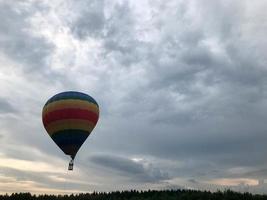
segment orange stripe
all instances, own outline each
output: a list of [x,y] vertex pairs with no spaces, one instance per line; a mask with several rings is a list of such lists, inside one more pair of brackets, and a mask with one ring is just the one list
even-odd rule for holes
[[99,109],[97,105],[93,103],[88,102],[88,101],[79,100],[75,100],[71,99],[73,100],[62,100],[51,103],[47,105],[43,108],[43,116],[45,116],[48,112],[52,112],[56,110],[66,109],[70,108],[74,108],[86,110],[93,112],[97,114],[99,114]]
[[58,131],[60,131],[70,129],[77,129],[81,130],[88,131],[88,135],[92,131],[95,126],[93,123],[87,120],[75,119],[68,119],[64,120],[60,120],[49,123],[45,128],[49,134],[50,136]]

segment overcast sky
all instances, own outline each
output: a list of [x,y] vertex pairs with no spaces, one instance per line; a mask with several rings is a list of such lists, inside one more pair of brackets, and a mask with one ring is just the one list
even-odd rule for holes
[[[258,180],[267,178],[267,16],[266,12],[267,1],[235,0],[128,0],[90,0],[43,0],[16,0],[12,1],[0,0],[0,157],[0,193],[21,192],[50,193],[104,191],[132,189],[150,189],[187,188],[215,190],[226,188],[256,192],[267,192],[267,186],[258,185]],[[70,158],[62,153],[50,138],[43,127],[41,119],[42,108],[47,99],[59,92],[77,90],[88,94],[95,98],[100,107],[100,119],[95,129],[77,154],[73,173],[66,170]]]

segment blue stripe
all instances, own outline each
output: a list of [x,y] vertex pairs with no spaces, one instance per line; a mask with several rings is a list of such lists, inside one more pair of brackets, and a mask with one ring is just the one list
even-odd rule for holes
[[80,146],[82,145],[89,135],[87,131],[72,129],[68,129],[70,130],[57,131],[59,132],[54,133],[51,137],[53,140],[59,147],[67,145],[73,145],[81,147]]
[[[77,153],[82,145],[89,135],[87,131],[78,130],[74,129],[70,129],[72,130],[57,131],[59,132],[54,133],[51,137],[53,140],[57,145],[66,155],[70,155],[74,157]],[[69,146],[73,146],[74,147],[70,152],[69,147]]]
[[46,103],[45,106],[49,104],[50,103],[61,100],[72,99],[76,99],[85,100],[92,103],[96,104],[98,107],[97,101],[96,103],[95,99],[88,95],[84,93],[73,91],[69,91],[65,92],[59,93],[50,98]]
[[[72,129],[69,130],[59,131],[53,134],[51,137],[53,140],[66,155],[68,155],[72,156],[73,159],[77,153],[82,145],[89,135],[89,134],[87,131]],[[71,145],[71,150],[70,148]]]

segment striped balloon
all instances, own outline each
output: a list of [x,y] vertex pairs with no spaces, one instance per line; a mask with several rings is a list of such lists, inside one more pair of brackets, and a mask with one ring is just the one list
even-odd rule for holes
[[86,94],[79,92],[71,91],[58,93],[47,101],[43,108],[42,114],[42,118],[45,129],[53,140],[66,155],[70,155],[73,160],[81,146],[90,134],[96,125],[99,117],[99,107],[96,101],[90,96]]

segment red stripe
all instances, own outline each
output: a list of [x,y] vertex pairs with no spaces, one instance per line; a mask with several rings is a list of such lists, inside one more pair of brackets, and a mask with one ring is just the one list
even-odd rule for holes
[[96,124],[98,120],[98,115],[95,113],[87,110],[77,109],[72,108],[71,110],[70,108],[68,109],[57,110],[47,113],[44,117],[43,115],[43,120],[44,126],[46,126],[51,122],[58,121],[56,120],[73,119],[81,119],[90,121]]

